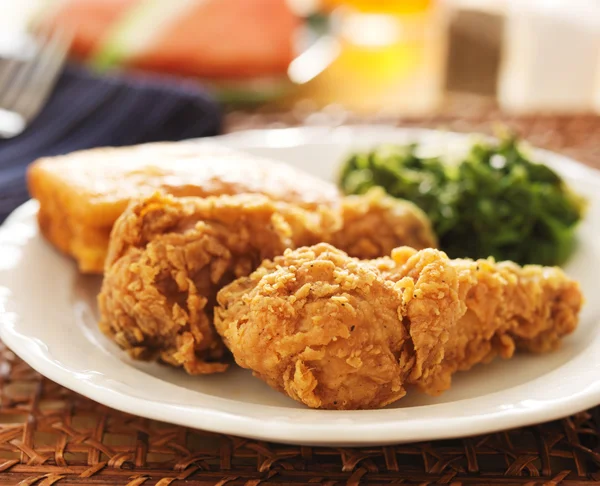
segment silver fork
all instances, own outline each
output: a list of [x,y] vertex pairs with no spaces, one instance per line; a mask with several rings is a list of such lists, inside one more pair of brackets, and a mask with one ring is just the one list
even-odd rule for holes
[[23,49],[13,57],[0,60],[0,138],[12,138],[22,133],[40,111],[49,97],[56,83],[65,63],[70,42],[70,37],[62,30],[56,29],[45,35],[39,35],[23,43]]

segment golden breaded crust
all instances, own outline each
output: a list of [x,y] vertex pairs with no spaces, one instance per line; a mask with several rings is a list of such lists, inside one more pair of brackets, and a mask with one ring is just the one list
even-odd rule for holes
[[388,196],[381,188],[373,188],[364,195],[345,196],[342,201],[342,214],[343,224],[341,228],[332,234],[327,241],[352,256],[363,259],[371,259],[387,255],[395,248],[402,246],[408,246],[417,249],[423,249],[437,246],[437,239],[426,214],[413,203]]
[[75,257],[82,272],[101,273],[111,228],[131,199],[149,196],[157,190],[178,196],[208,196],[226,194],[255,193],[264,194],[276,200],[291,202],[303,208],[315,208],[321,205],[333,207],[339,203],[339,194],[335,186],[283,164],[252,156],[212,144],[188,142],[184,143],[157,143],[119,148],[101,148],[76,152],[67,155],[40,159],[32,164],[27,172],[30,194],[40,202],[39,223],[43,234],[62,251]]
[[491,360],[494,356],[511,357],[517,346],[527,350],[544,351],[556,348],[560,339],[575,330],[582,301],[579,286],[559,269],[534,266],[520,267],[512,263],[495,263],[490,260],[451,260],[442,252],[432,249],[417,251],[407,247],[394,250],[391,257],[368,261],[355,259],[327,244],[286,251],[284,255],[265,262],[249,276],[236,280],[218,293],[215,311],[215,326],[239,365],[252,371],[274,388],[311,407],[333,409],[356,409],[381,407],[403,397],[405,385],[414,385],[433,396],[449,388],[453,373]]
[[[583,300],[578,283],[567,277],[560,268],[534,265],[520,266],[512,262],[496,262],[492,259],[443,259],[443,272],[427,276],[422,270],[428,254],[442,254],[434,250],[417,251],[409,248],[399,248],[392,252],[391,263],[381,259],[377,261],[383,276],[402,288],[407,306],[407,316],[411,323],[411,334],[417,354],[422,353],[430,359],[427,365],[413,369],[409,380],[428,394],[437,395],[450,387],[452,375],[457,371],[468,370],[476,364],[489,362],[496,356],[511,358],[517,348],[529,351],[551,351],[559,345],[562,338],[575,330]],[[441,301],[427,303],[426,294],[435,297],[437,292],[447,297],[448,276],[453,274],[456,287],[456,298],[460,306],[456,319],[440,318],[449,306]]]
[[[163,361],[176,366],[184,366],[189,373],[204,373],[220,370],[213,361],[223,357],[223,346],[213,327],[213,308],[217,291],[235,278],[249,274],[266,258],[272,258],[286,249],[330,240],[341,230],[343,212],[324,205],[308,210],[291,203],[271,200],[265,196],[250,194],[204,198],[177,198],[158,193],[148,198],[132,203],[118,220],[112,232],[100,302],[102,329],[133,356],[145,359],[159,358]],[[403,202],[388,198],[384,204],[371,202],[368,207],[377,213],[394,212],[395,205],[404,206]],[[388,230],[384,228],[374,228],[369,237],[374,239]],[[171,283],[165,284],[167,277]]]
[[281,202],[274,202],[264,196],[248,194],[202,198],[177,198],[159,193],[133,204],[119,218],[113,229],[99,304],[101,315],[100,328],[136,359],[159,359],[174,366],[182,366],[189,374],[203,374],[222,371],[227,367],[225,349],[213,326],[213,309],[218,289],[238,277],[248,275],[266,258],[272,258],[293,245],[297,231],[303,241],[318,228],[327,227],[327,221],[317,222],[318,214]]
[[406,393],[403,385],[410,368],[411,352],[408,331],[397,316],[402,304],[402,297],[392,283],[384,280],[374,266],[366,262],[350,258],[343,252],[325,244],[290,251],[264,264],[249,277],[238,279],[218,293],[219,306],[215,308],[215,325],[240,366],[248,368],[274,388],[313,408],[343,409],[376,408],[399,399]]

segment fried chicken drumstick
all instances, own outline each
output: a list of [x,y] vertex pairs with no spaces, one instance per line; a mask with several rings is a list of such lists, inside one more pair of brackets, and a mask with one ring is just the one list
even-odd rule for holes
[[495,263],[490,260],[450,260],[441,250],[398,248],[387,258],[360,261],[327,244],[293,250],[264,263],[248,277],[240,278],[221,290],[217,297],[219,306],[215,308],[215,325],[239,365],[252,371],[274,388],[313,408],[338,409],[362,409],[382,407],[404,397],[406,385],[415,385],[426,393],[436,395],[449,388],[453,373],[491,360],[494,356],[511,357],[517,348],[534,351],[544,351],[556,348],[561,338],[575,329],[582,299],[578,284],[566,277],[560,269],[535,266],[520,267],[512,263]]
[[[265,196],[248,194],[199,198],[177,198],[158,193],[129,206],[117,221],[112,232],[102,289],[99,298],[101,330],[136,359],[157,359],[174,366],[182,366],[189,374],[204,374],[226,370],[228,353],[213,325],[213,310],[218,290],[236,278],[250,274],[263,260],[283,254],[285,249],[341,238],[344,231],[343,213],[328,206],[321,206],[308,209],[293,203],[272,200]],[[361,240],[370,252],[381,233],[385,233],[385,245],[406,244],[423,247],[435,244],[428,221],[415,206],[380,195],[371,195],[364,205],[354,198],[348,202],[348,207],[356,207],[352,221],[353,234],[363,233]],[[375,226],[370,219],[360,227],[356,227],[359,212],[367,220],[375,212]],[[382,217],[387,218],[388,225],[397,225],[396,233],[381,224]]]

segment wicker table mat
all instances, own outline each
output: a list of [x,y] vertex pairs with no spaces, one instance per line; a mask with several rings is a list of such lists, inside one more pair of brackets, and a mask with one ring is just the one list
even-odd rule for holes
[[[327,484],[342,484],[557,485],[567,486],[600,484],[600,407],[551,423],[465,439],[383,447],[355,448],[318,448],[281,445],[210,433],[164,424],[118,412],[93,402],[42,377],[17,358],[0,343],[0,485],[155,485],[184,484],[188,485]],[[493,122],[499,121],[517,130],[533,144],[566,153],[600,169],[600,116],[507,118],[488,111],[453,116],[395,122],[404,125],[440,127],[461,131],[490,131]],[[264,114],[243,115],[232,113],[227,120],[229,129],[306,124],[313,124],[315,119],[295,114],[280,115]]]

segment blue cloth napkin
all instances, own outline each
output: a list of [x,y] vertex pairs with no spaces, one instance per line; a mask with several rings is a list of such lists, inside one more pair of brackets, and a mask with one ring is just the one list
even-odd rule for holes
[[39,157],[63,154],[77,150],[103,146],[122,146],[157,141],[172,141],[219,134],[222,124],[222,116],[218,104],[195,82],[159,76],[140,75],[120,76],[98,76],[79,66],[68,66],[63,73],[45,107],[24,133],[13,139],[0,140],[0,223],[13,210],[29,198],[26,186],[25,175],[27,166]]

